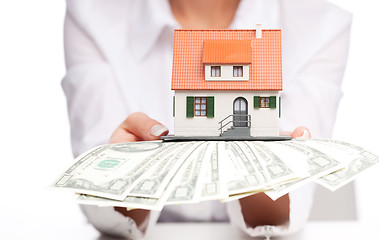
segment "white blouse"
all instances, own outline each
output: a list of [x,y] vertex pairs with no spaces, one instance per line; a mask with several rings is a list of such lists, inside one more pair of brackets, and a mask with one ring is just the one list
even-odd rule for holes
[[[77,156],[92,147],[108,142],[113,130],[130,114],[137,111],[144,112],[173,130],[171,78],[172,60],[173,30],[180,27],[172,14],[168,0],[67,0],[67,12],[65,22],[65,52],[67,73],[62,82],[62,86],[66,95],[70,122],[73,154]],[[323,0],[242,0],[230,28],[235,29],[254,29],[257,23],[263,23],[263,29],[277,28],[282,29],[283,67],[283,81],[281,130],[290,131],[299,126],[307,126],[314,137],[331,137],[339,101],[342,94],[340,89],[347,58],[351,20],[350,14]],[[160,221],[230,221],[251,236],[264,235],[267,228],[259,227],[252,229],[246,227],[241,211],[239,201],[223,204],[217,201],[210,201],[197,204],[165,207],[160,216]],[[130,237],[142,236],[133,221],[110,208],[102,208],[91,206],[81,206],[90,223],[102,232],[110,234]],[[313,185],[307,185],[290,193],[290,226],[280,226],[272,228],[273,235],[287,234],[298,230],[307,220],[312,203],[313,193]],[[159,217],[160,212],[152,212],[148,224],[153,225]]]

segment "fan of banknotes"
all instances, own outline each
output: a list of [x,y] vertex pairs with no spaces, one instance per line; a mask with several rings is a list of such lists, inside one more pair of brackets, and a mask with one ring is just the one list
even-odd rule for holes
[[313,181],[333,191],[353,180],[361,173],[379,162],[379,157],[356,145],[339,141],[327,139],[301,139],[297,140],[265,142],[255,141],[214,141],[168,142],[156,141],[113,144],[104,145],[94,148],[78,157],[73,165],[63,173],[52,187],[73,191],[78,194],[78,203],[102,206],[118,206],[130,209],[139,209],[161,210],[165,205],[193,203],[210,200],[231,201],[264,191],[268,196],[274,200],[307,183]]

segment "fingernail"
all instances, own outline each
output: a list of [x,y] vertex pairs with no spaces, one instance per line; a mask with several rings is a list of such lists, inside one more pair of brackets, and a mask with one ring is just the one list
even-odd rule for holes
[[309,139],[310,137],[309,131],[308,130],[304,130],[304,131],[302,136],[297,138],[298,139]]
[[151,128],[150,133],[152,135],[157,137],[161,136],[164,132],[168,131],[168,128],[166,126],[158,124],[159,125],[155,125]]

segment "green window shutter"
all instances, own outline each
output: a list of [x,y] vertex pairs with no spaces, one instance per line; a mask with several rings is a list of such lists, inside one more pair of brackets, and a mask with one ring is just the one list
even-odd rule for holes
[[214,116],[214,98],[212,95],[211,97],[207,97],[207,117],[209,118],[213,118]]
[[270,96],[270,108],[272,109],[276,108],[276,96]]
[[260,103],[261,99],[260,101],[260,96],[254,96],[254,107],[255,109],[259,109],[260,107]]
[[281,118],[281,97],[279,97],[279,118]]
[[187,109],[186,113],[187,112],[186,116],[189,118],[195,117],[194,116],[194,97],[187,96]]
[[173,117],[175,117],[175,96],[173,96]]

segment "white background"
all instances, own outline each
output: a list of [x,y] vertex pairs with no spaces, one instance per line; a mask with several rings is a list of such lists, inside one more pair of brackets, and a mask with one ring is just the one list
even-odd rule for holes
[[[1,155],[0,176],[1,197],[0,204],[0,228],[9,231],[16,231],[21,224],[20,231],[29,231],[38,232],[47,227],[59,224],[77,225],[85,221],[73,200],[72,194],[46,190],[53,181],[72,161],[69,137],[69,129],[64,96],[60,86],[60,81],[64,75],[63,36],[63,21],[65,10],[65,1],[33,0],[0,1],[0,142]],[[341,103],[335,130],[334,138],[365,146],[379,154],[378,134],[379,130],[378,98],[379,80],[379,13],[379,4],[372,0],[332,0],[337,4],[354,13],[350,57],[343,88],[345,94]],[[360,221],[377,221],[379,214],[377,186],[379,179],[377,169],[360,177],[357,181],[358,216]]]
[[65,73],[63,49],[63,22],[65,10],[65,2],[48,0],[18,0],[6,1],[0,0],[0,115],[0,147],[1,151],[0,182],[1,191],[0,206],[0,238],[3,239],[3,232],[12,232],[27,237],[29,232],[42,233],[45,228],[53,227],[60,224],[73,225],[82,223],[84,219],[70,194],[45,190],[72,160],[69,135],[69,128],[64,95],[61,89],[60,82]]

